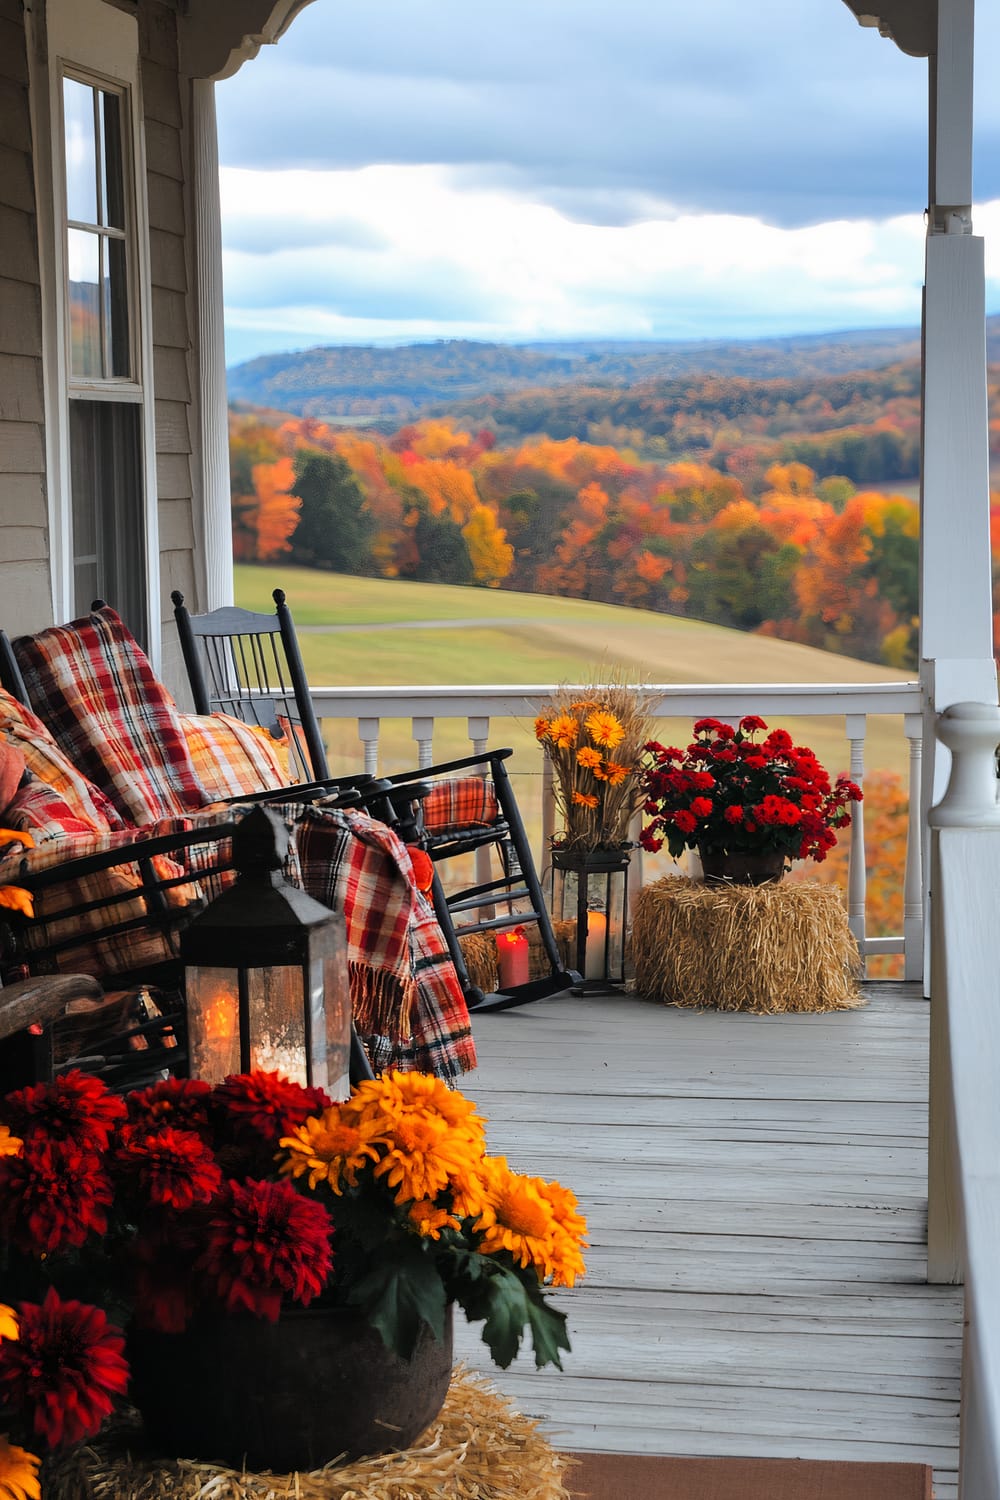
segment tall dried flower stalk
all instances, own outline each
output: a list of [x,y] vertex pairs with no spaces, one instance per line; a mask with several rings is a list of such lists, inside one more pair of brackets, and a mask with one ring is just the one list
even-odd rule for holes
[[555,776],[554,795],[565,829],[556,839],[560,848],[580,852],[618,848],[628,841],[630,821],[644,801],[639,757],[650,736],[652,718],[646,708],[644,690],[612,671],[605,682],[561,688],[541,710],[535,722],[535,734],[553,765]]

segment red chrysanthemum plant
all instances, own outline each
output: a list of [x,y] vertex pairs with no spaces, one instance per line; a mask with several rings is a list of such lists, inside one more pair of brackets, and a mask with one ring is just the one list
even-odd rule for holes
[[771,729],[758,716],[745,716],[737,728],[709,717],[694,723],[694,740],[684,749],[649,742],[646,746],[642,781],[647,821],[641,835],[642,846],[655,853],[665,844],[676,859],[688,847],[712,854],[743,852],[780,852],[788,862],[809,859],[821,862],[836,842],[836,833],[851,823],[850,803],[861,801],[861,789],[843,774],[833,781],[812,750],[795,744],[785,729]]
[[425,1074],[390,1074],[361,1086],[341,1105],[273,1074],[240,1074],[213,1088],[199,1081],[168,1080],[119,1100],[97,1079],[73,1073],[0,1100],[0,1284],[12,1306],[0,1306],[0,1500],[40,1500],[38,1467],[48,1452],[94,1437],[128,1387],[123,1330],[129,1323],[175,1335],[203,1316],[279,1319],[285,1309],[321,1304],[358,1307],[396,1352],[408,1355],[423,1322],[440,1336],[448,1303],[457,1302],[477,1321],[498,1363],[509,1364],[529,1328],[538,1364],[556,1362],[566,1347],[565,1316],[546,1301],[546,1286],[570,1286],[581,1272],[584,1223],[572,1194],[560,1185],[513,1172],[502,1158],[487,1158],[483,1125],[470,1102]]

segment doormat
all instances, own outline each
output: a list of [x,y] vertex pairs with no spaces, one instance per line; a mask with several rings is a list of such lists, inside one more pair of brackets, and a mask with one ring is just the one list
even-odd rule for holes
[[598,1453],[573,1453],[563,1480],[574,1500],[932,1500],[932,1469],[919,1464],[874,1463],[751,1458],[684,1458]]

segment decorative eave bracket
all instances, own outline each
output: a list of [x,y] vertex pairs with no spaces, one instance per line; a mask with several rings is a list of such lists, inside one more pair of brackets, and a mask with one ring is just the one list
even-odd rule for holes
[[276,43],[299,13],[312,0],[182,0],[178,26],[181,69],[188,77],[219,80],[233,76],[246,61],[255,57],[261,46]]
[[[877,28],[882,36],[893,40],[904,53],[916,57],[930,57],[937,52],[937,26],[938,0],[844,0],[862,26]],[[875,13],[869,7],[873,5],[877,7]]]

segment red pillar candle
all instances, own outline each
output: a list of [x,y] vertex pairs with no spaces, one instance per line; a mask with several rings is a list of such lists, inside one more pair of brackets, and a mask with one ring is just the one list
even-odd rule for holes
[[498,953],[499,981],[500,988],[504,990],[527,983],[529,978],[529,944],[524,928],[519,926],[512,929],[498,933],[496,938]]

